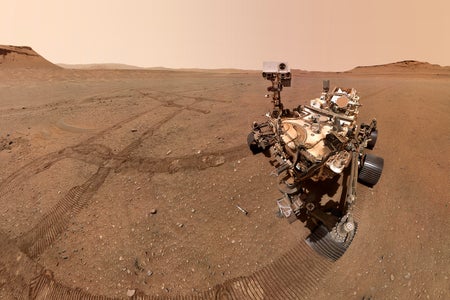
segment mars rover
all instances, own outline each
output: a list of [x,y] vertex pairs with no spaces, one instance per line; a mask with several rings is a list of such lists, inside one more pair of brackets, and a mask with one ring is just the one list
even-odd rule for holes
[[[284,108],[281,99],[281,90],[291,85],[291,71],[286,63],[264,62],[262,76],[272,83],[267,89],[272,95],[273,111],[266,114],[266,121],[254,123],[247,140],[250,150],[255,154],[263,152],[269,158],[275,168],[274,173],[278,179],[278,187],[283,196],[277,200],[280,215],[292,222],[300,218],[313,231],[306,241],[316,252],[336,261],[345,251],[353,239],[357,226],[353,211],[355,205],[357,181],[371,187],[377,183],[381,175],[384,162],[383,158],[365,152],[374,148],[378,137],[377,124],[375,118],[368,124],[357,124],[357,118],[361,105],[355,89],[338,87],[331,90],[328,79],[323,82],[323,90],[319,98],[311,100],[309,105],[300,105],[292,110]],[[336,199],[328,199],[328,203],[323,203],[325,198],[334,192],[338,195]],[[335,186],[334,191],[329,192],[330,186]]]

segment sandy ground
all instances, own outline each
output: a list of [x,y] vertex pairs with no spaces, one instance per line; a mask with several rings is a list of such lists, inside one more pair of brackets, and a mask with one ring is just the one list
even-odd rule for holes
[[[308,231],[300,221],[290,224],[276,216],[276,200],[279,195],[268,159],[262,155],[252,156],[246,145],[246,138],[252,121],[262,119],[264,113],[270,110],[270,102],[262,96],[268,83],[256,73],[215,73],[130,70],[13,69],[0,69],[0,249],[4,254],[0,260],[0,299],[9,299],[34,296],[27,292],[34,276],[43,271],[57,284],[94,295],[126,298],[131,289],[146,295],[175,296],[207,291],[219,284],[259,272],[302,242]],[[285,107],[294,107],[320,95],[322,79],[330,79],[332,85],[355,87],[362,98],[361,122],[377,117],[380,135],[374,153],[385,158],[385,168],[379,184],[372,189],[359,185],[358,190],[360,217],[357,236],[344,256],[336,262],[326,264],[325,271],[315,275],[314,291],[297,296],[315,299],[447,299],[450,294],[450,210],[449,179],[450,73],[410,71],[404,74],[391,74],[388,66],[380,72],[326,73],[299,73],[283,93]],[[244,215],[235,205],[243,206],[250,214]]]

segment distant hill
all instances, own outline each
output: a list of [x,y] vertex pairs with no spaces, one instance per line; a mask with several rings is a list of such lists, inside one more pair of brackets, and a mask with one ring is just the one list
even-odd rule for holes
[[31,47],[25,46],[0,45],[0,69],[5,68],[49,68],[58,69],[58,66],[50,62],[40,55],[34,51]]
[[[255,70],[227,69],[208,69],[186,68],[173,69],[162,67],[145,68],[131,65],[112,63],[90,64],[54,64],[47,60],[36,52],[31,47],[25,46],[0,45],[0,69],[11,68],[25,68],[32,69],[36,68],[71,69],[98,70],[96,69],[107,70],[142,70],[165,71],[201,72],[212,73],[257,73],[261,71]],[[427,74],[450,75],[450,66],[444,66],[411,60],[405,60],[399,62],[369,66],[359,66],[351,70],[341,73],[368,75],[372,74],[376,75],[415,74]],[[302,74],[325,73],[323,72],[313,72],[302,70],[292,69],[294,75]]]
[[381,65],[365,66],[359,66],[345,73],[364,74],[397,74],[402,73],[409,74],[407,73],[420,74],[450,74],[450,66],[441,66],[436,64],[432,64],[425,62],[421,62],[413,60],[405,60],[403,61]]
[[189,68],[177,68],[155,67],[140,67],[131,65],[123,64],[112,63],[90,64],[63,64],[61,63],[56,65],[66,69],[71,69],[94,70],[140,70],[163,71],[172,71],[191,72],[214,73],[238,73],[261,72],[259,71],[250,70],[232,69],[233,68],[225,69],[211,69]]
[[98,69],[105,70],[111,70],[115,69],[122,70],[132,70],[143,69],[143,68],[136,66],[124,64],[112,63],[87,64],[63,64],[61,63],[56,65],[66,69],[73,69],[94,70]]

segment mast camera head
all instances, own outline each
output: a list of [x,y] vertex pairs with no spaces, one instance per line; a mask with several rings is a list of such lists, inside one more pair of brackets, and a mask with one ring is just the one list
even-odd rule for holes
[[279,80],[282,86],[289,87],[291,83],[291,76],[290,69],[287,63],[283,62],[264,62],[263,65],[263,71],[262,76],[268,80],[275,81]]

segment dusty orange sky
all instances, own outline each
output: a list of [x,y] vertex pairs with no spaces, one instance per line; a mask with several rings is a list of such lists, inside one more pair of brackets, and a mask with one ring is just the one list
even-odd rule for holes
[[80,64],[89,63],[122,63],[146,67],[162,66],[176,68],[227,68],[260,69],[264,60],[287,60],[291,67],[312,70],[344,71],[359,65],[372,65],[411,59],[450,66],[450,0],[413,0],[403,1],[381,0],[297,0],[285,1],[249,0],[161,0],[157,1],[135,0],[66,0],[14,1],[0,0],[0,44],[23,45],[30,46],[52,62]]

